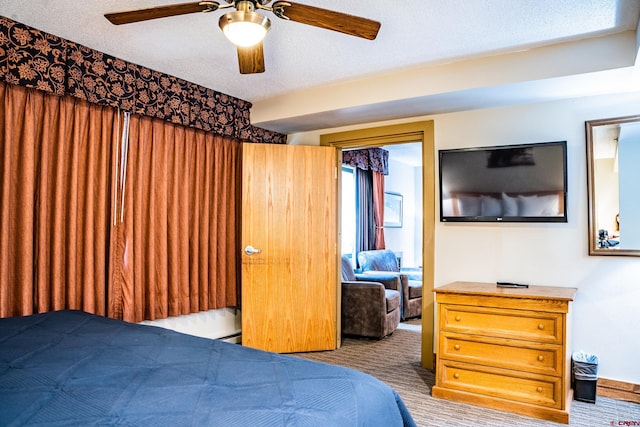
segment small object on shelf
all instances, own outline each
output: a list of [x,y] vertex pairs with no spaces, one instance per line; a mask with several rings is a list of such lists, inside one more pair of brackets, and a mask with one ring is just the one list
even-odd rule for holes
[[529,287],[528,284],[524,284],[509,282],[502,282],[498,281],[497,283],[497,287],[514,288],[527,288]]

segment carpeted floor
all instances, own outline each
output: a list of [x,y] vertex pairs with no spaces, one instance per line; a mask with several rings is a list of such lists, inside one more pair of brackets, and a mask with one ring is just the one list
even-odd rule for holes
[[[292,354],[296,356],[327,363],[345,366],[373,375],[391,386],[398,392],[411,412],[418,426],[453,426],[457,427],[500,426],[519,426],[523,427],[546,426],[559,426],[564,425],[499,411],[439,399],[431,398],[431,389],[435,381],[434,373],[421,367],[420,358],[420,336],[419,327],[405,324],[404,328],[396,330],[393,335],[380,341],[348,338],[343,340],[343,347],[334,351]],[[591,427],[610,426],[640,425],[640,405],[601,397],[597,397],[596,404],[573,401],[569,426],[587,426]]]

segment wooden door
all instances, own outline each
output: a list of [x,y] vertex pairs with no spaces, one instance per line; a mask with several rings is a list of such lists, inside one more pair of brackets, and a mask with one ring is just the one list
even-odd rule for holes
[[242,343],[247,346],[282,353],[336,349],[337,307],[337,168],[336,149],[331,147],[260,144],[243,144],[242,223],[241,245],[242,273]]

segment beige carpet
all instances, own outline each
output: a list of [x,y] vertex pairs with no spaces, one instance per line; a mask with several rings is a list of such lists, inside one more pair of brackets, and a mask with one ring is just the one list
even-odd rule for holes
[[[296,356],[327,363],[345,366],[373,375],[393,387],[399,394],[412,414],[418,426],[466,426],[470,427],[487,426],[521,426],[525,427],[542,426],[559,426],[564,425],[508,413],[432,398],[431,389],[434,383],[434,373],[421,367],[420,360],[420,335],[419,328],[408,327],[394,331],[393,335],[379,341],[344,338],[342,348],[334,351],[293,354]],[[597,397],[596,404],[573,401],[569,426],[588,426],[593,427],[627,425],[640,425],[640,405],[601,397]]]

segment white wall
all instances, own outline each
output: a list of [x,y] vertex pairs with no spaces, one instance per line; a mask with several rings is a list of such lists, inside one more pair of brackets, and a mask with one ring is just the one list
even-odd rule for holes
[[[585,120],[640,114],[640,94],[594,97],[521,106],[469,111],[403,120],[404,122],[431,119],[435,121],[435,149],[566,140],[568,147],[568,224],[485,224],[435,223],[435,287],[459,280],[494,282],[498,280],[525,282],[535,285],[577,287],[578,291],[573,307],[573,350],[594,353],[600,357],[599,377],[640,384],[640,369],[637,364],[640,346],[640,258],[589,256],[587,234],[587,200]],[[393,121],[310,132],[291,135],[290,141],[299,144],[319,144],[319,134],[403,122]]]
[[401,193],[403,197],[403,226],[399,228],[385,228],[385,247],[396,252],[402,252],[402,267],[416,267],[420,265],[422,255],[421,250],[416,252],[416,240],[421,241],[421,221],[420,208],[421,197],[416,196],[421,193],[421,182],[416,183],[416,173],[421,178],[421,168],[417,168],[395,160],[390,156],[389,161],[389,174],[385,178],[385,192]]

